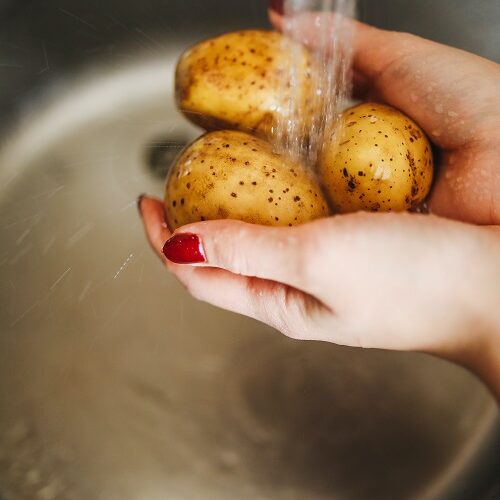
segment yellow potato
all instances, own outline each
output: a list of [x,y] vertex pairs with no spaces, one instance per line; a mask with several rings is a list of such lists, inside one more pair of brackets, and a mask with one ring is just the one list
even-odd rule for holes
[[165,205],[168,225],[172,230],[186,224],[204,220],[225,219],[235,219],[258,224],[281,226],[291,226],[329,215],[328,205],[318,185],[301,165],[296,164],[275,153],[267,142],[239,131],[216,131],[204,135],[185,149],[171,170],[166,185]]
[[337,133],[332,135],[325,144],[319,163],[319,171],[326,191],[335,211],[342,213],[354,212],[359,210],[376,211],[403,211],[414,207],[424,200],[430,189],[433,177],[433,159],[431,145],[421,129],[409,118],[397,110],[380,104],[367,103],[348,109],[341,117],[341,127]]
[[[311,60],[308,51],[299,44],[273,31],[250,30],[226,34],[200,43],[189,50],[181,57],[176,70],[176,96],[178,106],[191,121],[207,130],[222,129],[239,129],[270,140],[280,116],[287,116],[293,112],[286,104],[293,97],[294,107],[301,109],[304,131],[308,130],[308,121],[312,118],[311,103]],[[296,76],[289,75],[293,60]],[[295,80],[287,83],[286,78]]]

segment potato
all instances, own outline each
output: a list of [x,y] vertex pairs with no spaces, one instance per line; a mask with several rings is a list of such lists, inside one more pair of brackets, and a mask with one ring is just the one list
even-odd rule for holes
[[433,177],[433,159],[431,146],[423,132],[412,120],[397,110],[384,105],[369,103],[353,107],[344,112],[341,118],[341,128],[326,141],[319,162],[319,170],[326,192],[329,197],[335,211],[342,213],[354,212],[359,210],[376,211],[403,211],[414,207],[423,201],[429,192]]
[[[238,129],[269,139],[280,117],[294,112],[286,105],[292,95],[294,105],[301,109],[304,131],[308,130],[312,114],[310,102],[312,93],[311,76],[311,60],[308,51],[301,45],[275,32],[254,30],[226,34],[200,43],[189,50],[181,58],[176,69],[176,97],[178,106],[191,121],[207,130],[224,129]],[[293,83],[285,80],[291,77],[289,68],[293,62],[297,72]]]
[[216,131],[204,135],[186,148],[170,171],[166,186],[165,203],[168,227],[172,230],[189,223],[198,221],[230,218],[258,224],[278,226],[291,226],[329,215],[328,205],[318,185],[303,167],[273,152],[271,145],[260,139],[239,131]]

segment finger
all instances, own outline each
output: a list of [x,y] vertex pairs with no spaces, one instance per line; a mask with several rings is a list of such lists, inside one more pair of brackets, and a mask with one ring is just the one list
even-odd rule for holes
[[[253,318],[266,324],[293,338],[312,339],[311,331],[318,335],[319,330],[311,328],[315,323],[314,318],[329,309],[312,297],[281,283],[262,279],[234,274],[224,269],[195,267],[178,265],[168,262],[169,269],[195,298],[221,308]],[[141,197],[138,201],[138,206],[150,245],[162,260],[166,260],[162,251],[165,242],[171,235],[166,226],[164,205],[161,201],[147,197]],[[196,230],[196,226],[187,226],[187,230]]]
[[171,234],[167,227],[165,220],[165,210],[164,205],[161,201],[145,196],[141,196],[138,200],[138,209],[144,224],[146,235],[151,246],[157,255],[164,261],[166,260],[162,251],[164,243],[170,238]]
[[[238,275],[260,278],[285,284],[310,294],[314,294],[313,286],[309,283],[308,271],[310,267],[308,262],[310,244],[307,238],[303,238],[304,226],[290,228],[261,226],[232,220],[220,220],[192,224],[181,228],[165,246],[164,253],[172,261],[178,263],[198,263],[202,265],[224,269]],[[193,254],[194,258],[189,257]]]
[[[316,50],[325,44],[329,37],[325,36],[324,29],[318,29],[318,24],[316,21],[318,14],[304,13],[294,17],[293,29],[289,29],[284,27],[285,22],[282,13],[277,13],[275,8],[269,10],[269,15],[271,22],[277,30],[286,32],[290,36],[294,37],[311,49]],[[355,98],[364,99],[368,99],[374,95],[371,83],[363,73],[353,67],[353,90]],[[345,21],[347,25],[346,33],[350,32],[350,27],[356,25],[355,21],[346,18]],[[332,18],[331,25],[335,25],[335,18]],[[301,22],[295,22],[298,17]],[[326,24],[322,23],[323,27]]]
[[[345,25],[344,33],[353,33],[354,68],[356,72],[372,81],[381,75],[390,63],[402,55],[409,53],[410,49],[406,44],[402,44],[403,38],[406,34],[382,30],[350,18],[344,17],[341,22]],[[299,37],[299,41],[313,50],[320,49],[328,38],[318,26],[326,26],[334,29],[339,27],[339,15],[330,13],[304,12],[295,16],[291,35]],[[269,16],[273,25],[280,31],[285,30],[285,18],[271,9]],[[417,40],[423,45],[427,46],[433,42],[413,36],[414,40],[413,50],[417,48],[415,44]]]
[[[344,22],[350,24],[353,30],[353,64],[354,74],[359,82],[363,76],[381,100],[405,112],[424,128],[436,144],[445,148],[458,148],[477,139],[478,133],[474,126],[476,121],[487,122],[487,117],[492,116],[492,102],[496,101],[499,71],[498,65],[472,54],[409,34],[382,30],[345,17]],[[322,39],[317,26],[318,15],[331,17],[330,25],[334,27],[335,14],[304,13],[296,22],[303,43],[312,48],[317,48]],[[270,10],[270,20],[278,30],[283,28],[283,17]]]
[[300,291],[282,284],[262,279],[238,275],[222,269],[172,265],[170,269],[187,289],[192,296],[197,299],[223,309],[247,316],[262,322],[293,338],[310,340],[317,339],[327,340],[319,325],[324,314],[332,314],[329,310],[315,299]]
[[374,90],[369,81],[365,76],[358,72],[354,71],[352,72],[353,99],[365,101],[377,100],[374,95]]

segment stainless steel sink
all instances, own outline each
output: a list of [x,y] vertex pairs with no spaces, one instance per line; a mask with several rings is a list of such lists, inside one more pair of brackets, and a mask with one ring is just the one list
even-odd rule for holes
[[[180,147],[199,133],[174,108],[171,83],[175,61],[181,51],[197,39],[219,31],[264,24],[264,2],[199,1],[101,2],[0,2],[0,77],[3,142],[0,148],[0,496],[4,500],[320,499],[483,499],[499,469],[500,437],[497,406],[483,386],[465,370],[423,355],[359,351],[323,344],[294,342],[253,321],[195,302],[161,267],[145,244],[134,201],[140,191],[161,195],[164,172]],[[403,2],[380,2],[393,18]],[[470,15],[466,7],[453,11],[456,26]],[[424,20],[414,16],[415,32],[427,25]]]

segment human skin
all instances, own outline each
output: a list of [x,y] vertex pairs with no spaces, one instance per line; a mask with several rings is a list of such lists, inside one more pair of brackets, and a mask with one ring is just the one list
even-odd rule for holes
[[[150,244],[169,269],[187,288],[194,297],[220,307],[255,318],[296,339],[327,341],[351,346],[427,352],[463,365],[482,379],[500,400],[500,149],[500,65],[471,54],[407,34],[384,31],[353,21],[355,93],[399,108],[417,122],[441,150],[435,185],[428,202],[433,215],[361,213],[327,218],[293,228],[275,228],[252,225],[230,220],[201,222],[180,228],[173,237],[166,226],[163,202],[147,197],[141,197],[139,207]],[[198,259],[178,258],[179,234],[191,234],[198,247]],[[315,15],[309,14],[302,18],[308,44],[313,47]],[[270,11],[271,21],[280,30],[282,23],[280,14]]]

